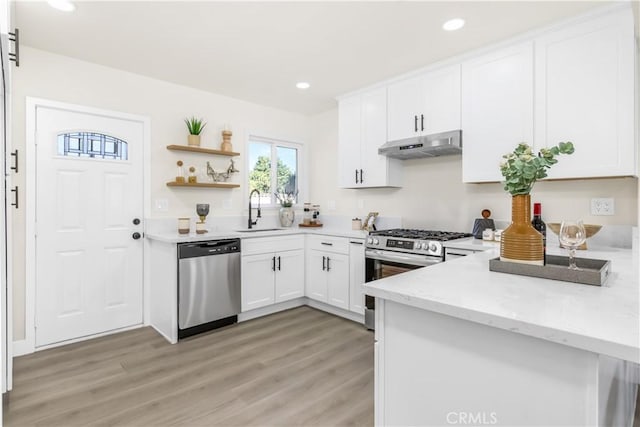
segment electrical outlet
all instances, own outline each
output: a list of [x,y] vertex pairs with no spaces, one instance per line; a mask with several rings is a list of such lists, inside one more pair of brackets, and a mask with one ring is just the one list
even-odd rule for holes
[[603,216],[614,215],[615,211],[614,206],[614,198],[591,198],[591,214],[595,216]]
[[357,205],[358,209],[364,209],[364,204],[365,206],[364,199],[357,199]]
[[224,210],[231,210],[232,208],[232,199],[223,199],[222,206]]

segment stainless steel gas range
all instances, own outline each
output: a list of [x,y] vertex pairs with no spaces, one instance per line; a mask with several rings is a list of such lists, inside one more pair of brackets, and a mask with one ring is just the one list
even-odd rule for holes
[[[372,281],[402,273],[415,269],[436,264],[444,261],[444,251],[443,242],[473,236],[469,233],[436,231],[428,230],[404,229],[391,229],[371,232],[366,242],[365,247],[366,282]],[[374,329],[374,322],[375,298],[365,295],[365,326],[369,329]]]

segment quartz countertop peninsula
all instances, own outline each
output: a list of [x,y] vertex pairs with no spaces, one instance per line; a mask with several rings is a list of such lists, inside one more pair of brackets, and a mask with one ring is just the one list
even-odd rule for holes
[[[489,259],[499,256],[499,245],[486,251],[365,284],[365,293],[375,297],[474,322],[636,363],[640,363],[639,269],[638,252],[630,249],[604,248],[579,252],[577,257],[612,260],[612,271],[605,285],[600,287],[489,271]],[[549,247],[548,254],[566,255],[567,251],[556,247]],[[478,248],[486,243],[466,242]]]

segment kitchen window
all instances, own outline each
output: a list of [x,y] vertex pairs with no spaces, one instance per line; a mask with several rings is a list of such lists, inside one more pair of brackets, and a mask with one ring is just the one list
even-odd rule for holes
[[303,145],[301,144],[266,138],[251,136],[248,143],[248,188],[250,192],[256,189],[260,192],[260,202],[262,206],[277,206],[279,202],[274,193],[284,193],[293,195],[296,205],[301,198],[301,182]]

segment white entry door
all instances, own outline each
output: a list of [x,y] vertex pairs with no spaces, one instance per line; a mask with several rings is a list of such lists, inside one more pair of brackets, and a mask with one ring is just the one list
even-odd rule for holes
[[142,232],[141,222],[143,211],[143,152],[144,126],[142,122],[43,106],[38,106],[36,112],[36,283],[35,344],[39,347],[143,323],[143,240],[133,234]]

